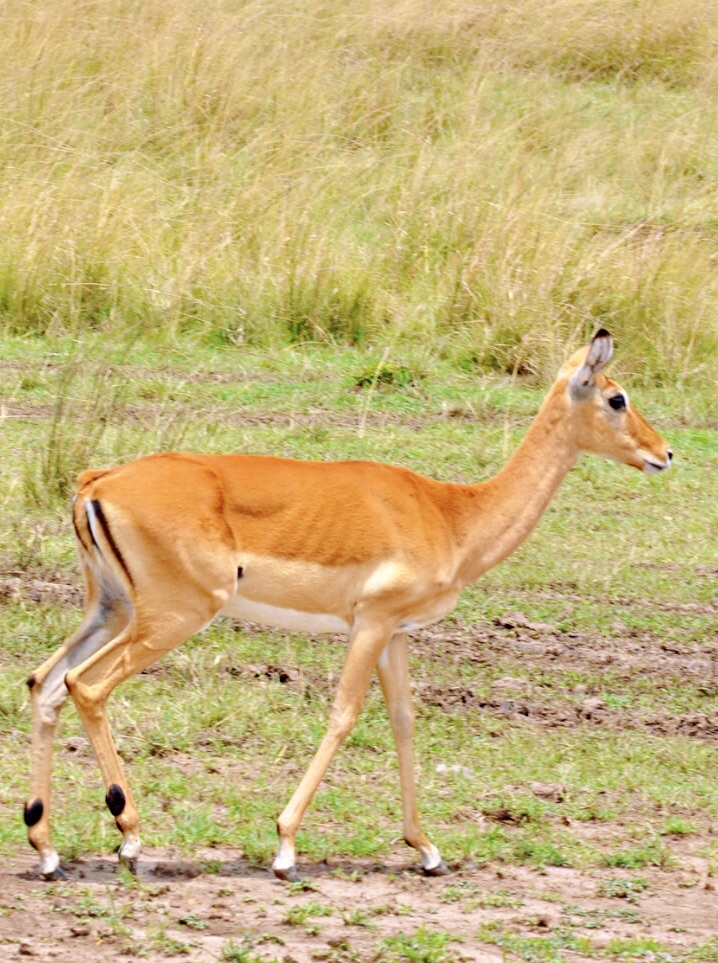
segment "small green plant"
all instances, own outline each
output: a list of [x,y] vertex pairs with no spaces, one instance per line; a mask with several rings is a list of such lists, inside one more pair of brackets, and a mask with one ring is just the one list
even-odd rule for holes
[[347,940],[341,939],[336,939],[331,941],[331,946],[326,949],[317,951],[312,955],[313,959],[324,961],[328,963],[358,963],[362,958],[358,950],[352,947]]
[[631,707],[633,703],[633,696],[628,693],[601,693],[600,697],[605,705],[612,709],[626,709]]
[[297,894],[305,892],[314,892],[318,891],[318,885],[313,880],[306,878],[301,879],[287,884],[287,891],[291,894]]
[[590,939],[575,934],[570,928],[562,927],[544,937],[525,936],[505,929],[501,923],[492,923],[483,925],[479,932],[479,939],[498,946],[503,950],[512,953],[528,963],[563,963],[565,958],[562,950],[570,950],[581,955],[593,955],[593,945]]
[[647,866],[667,867],[673,863],[673,858],[667,847],[657,842],[650,842],[642,846],[627,848],[614,853],[606,854],[602,857],[602,864],[608,867],[627,869],[640,869]]
[[671,817],[664,822],[660,830],[661,835],[683,836],[692,834],[696,832],[697,828],[695,823],[680,817]]
[[164,927],[159,927],[155,930],[149,929],[148,934],[152,947],[156,950],[168,956],[186,956],[190,954],[196,944],[188,943],[167,934]]
[[476,894],[477,888],[475,884],[467,880],[460,880],[455,883],[447,884],[439,894],[439,901],[446,903],[455,903]]
[[553,842],[539,838],[527,838],[516,843],[513,848],[514,858],[520,863],[536,864],[540,866],[547,866],[562,867],[571,865],[569,858]]
[[224,944],[221,951],[220,960],[224,963],[280,963],[279,959],[275,957],[270,959],[264,956],[259,955],[254,952],[253,943],[248,937],[244,937],[240,943],[231,940]]
[[92,891],[86,890],[76,904],[63,909],[63,911],[70,912],[82,921],[92,918],[102,920],[114,936],[130,936],[130,930],[125,921],[134,917],[134,907],[129,903],[118,906],[111,890],[106,887],[107,903],[100,902]]
[[[129,890],[140,891],[143,889],[143,885],[139,879],[134,875],[124,866],[122,864],[118,867],[116,879],[118,886]],[[149,886],[147,889],[150,890]]]
[[524,900],[510,893],[506,890],[499,890],[493,891],[489,890],[479,896],[479,904],[484,908],[514,908],[524,905]]
[[605,917],[613,919],[617,919],[629,924],[642,925],[644,921],[643,918],[637,910],[629,908],[613,909],[606,912]]
[[606,955],[624,959],[645,958],[652,960],[658,960],[662,963],[678,963],[677,957],[670,953],[664,945],[658,941],[647,937],[634,937],[629,939],[617,938],[610,940],[605,950]]
[[207,928],[209,924],[207,920],[201,918],[193,914],[187,914],[179,918],[178,923],[192,929],[203,930]]
[[129,957],[130,959],[137,958],[145,959],[150,957],[151,952],[144,939],[136,939],[130,938],[120,942],[118,948],[120,953]]
[[283,921],[286,925],[290,925],[294,926],[303,924],[311,917],[317,916],[322,917],[332,915],[333,911],[331,907],[315,902],[310,902],[303,905],[290,908],[286,914]]
[[689,953],[687,959],[692,963],[716,963],[718,960],[718,935],[711,938],[694,949]]
[[284,938],[278,935],[269,933],[259,935],[255,938],[255,942],[259,945],[266,943],[271,943],[279,945],[285,945],[286,942]]
[[597,895],[609,898],[621,898],[633,903],[637,903],[639,895],[644,893],[648,888],[648,881],[642,877],[637,877],[630,879],[615,877],[602,881],[598,888]]
[[453,952],[448,948],[448,944],[456,939],[450,934],[431,930],[421,927],[411,934],[399,934],[382,940],[380,945],[378,958],[384,963],[401,963],[401,961],[412,961],[412,963],[451,963],[459,958],[459,955]]
[[338,867],[333,870],[331,875],[336,878],[347,880],[358,883],[364,878],[365,874],[362,870],[356,870],[348,871],[341,867]]
[[[358,909],[353,909],[349,911],[342,912],[342,918],[345,925],[350,926],[357,926],[370,928],[373,926],[370,914],[369,914]],[[374,912],[371,915],[376,915]]]

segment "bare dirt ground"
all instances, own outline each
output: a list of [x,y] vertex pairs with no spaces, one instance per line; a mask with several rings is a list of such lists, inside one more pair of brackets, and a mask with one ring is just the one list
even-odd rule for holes
[[[661,639],[648,632],[629,631],[621,622],[614,623],[615,636],[596,636],[574,631],[565,632],[549,624],[530,621],[515,611],[494,620],[494,624],[425,628],[414,646],[429,645],[433,658],[473,663],[478,667],[507,673],[503,678],[493,680],[489,697],[461,685],[439,686],[421,681],[416,688],[418,698],[449,711],[471,706],[493,714],[544,728],[574,727],[579,725],[617,730],[640,729],[658,735],[683,735],[713,742],[718,739],[718,711],[676,713],[665,709],[651,712],[615,707],[598,698],[594,687],[581,685],[571,688],[555,683],[573,673],[600,676],[610,673],[613,686],[635,683],[636,679],[650,680],[657,688],[677,682],[694,684],[705,696],[718,696],[718,640],[699,645]],[[718,606],[687,603],[675,608],[718,616]],[[519,668],[522,677],[512,674]],[[563,597],[555,592],[551,598]]]
[[[509,932],[523,942],[520,956],[527,960],[596,960],[611,957],[698,961],[718,957],[695,954],[710,940],[710,954],[718,953],[718,895],[708,862],[698,854],[713,843],[718,827],[704,823],[689,837],[671,841],[676,865],[663,869],[647,866],[638,871],[460,864],[448,878],[426,879],[417,871],[414,857],[400,845],[383,865],[354,859],[301,867],[306,888],[282,884],[268,870],[252,866],[238,850],[219,848],[196,853],[194,861],[181,860],[171,851],[148,851],[142,856],[137,886],[118,874],[116,859],[99,856],[66,864],[68,880],[50,884],[37,879],[31,851],[6,862],[0,871],[0,961],[26,958],[80,962],[180,958],[206,963],[225,960],[306,963],[313,961],[502,961],[513,947],[489,942]],[[503,672],[483,694],[461,685],[441,685],[426,678],[417,680],[416,698],[455,713],[470,706],[520,725],[539,727],[601,727],[609,731],[639,729],[659,735],[682,735],[714,743],[718,738],[718,712],[643,712],[604,704],[587,685],[579,693],[551,682],[552,673],[610,671],[616,683],[640,676],[663,686],[676,678],[718,693],[718,642],[699,645],[664,640],[616,624],[614,637],[597,638],[529,620],[515,611],[482,626],[453,623],[427,630],[415,641],[443,660],[469,661]],[[4,595],[75,604],[76,588],[9,574]],[[218,671],[266,676],[289,686],[303,684],[296,666],[218,666]],[[611,827],[571,823],[574,832],[587,835],[611,832]],[[407,941],[399,952],[396,941],[401,934],[418,939],[414,951]],[[330,686],[332,680],[316,678],[311,685]],[[649,949],[651,939],[661,946],[660,954]],[[716,606],[694,606],[703,614]],[[430,949],[432,934],[441,942]]]
[[[4,866],[0,875],[0,959],[72,960],[76,963],[116,959],[163,960],[176,955],[197,961],[276,959],[301,963],[318,960],[391,960],[391,938],[423,929],[450,934],[443,956],[406,956],[402,959],[502,961],[502,950],[481,940],[477,931],[487,923],[501,922],[528,938],[557,936],[557,947],[567,925],[594,941],[595,957],[562,950],[566,960],[597,959],[611,941],[652,938],[679,956],[713,937],[718,929],[718,897],[704,861],[686,849],[678,869],[641,871],[646,887],[633,894],[629,883],[636,875],[614,870],[582,873],[573,869],[462,865],[449,877],[425,880],[399,852],[382,867],[356,860],[305,868],[306,891],[275,881],[269,871],[251,867],[238,852],[211,850],[214,873],[201,872],[201,862],[175,861],[165,853],[149,853],[142,859],[137,888],[118,884],[116,861],[105,858],[82,859],[68,865],[69,880],[48,885],[34,877],[32,854]],[[617,881],[628,881],[624,890]]]

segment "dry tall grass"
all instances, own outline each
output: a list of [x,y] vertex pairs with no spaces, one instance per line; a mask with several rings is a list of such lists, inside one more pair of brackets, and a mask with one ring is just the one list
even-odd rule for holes
[[2,17],[4,56],[0,60],[0,321],[7,330],[58,333],[142,325],[172,334],[198,328],[235,342],[314,339],[385,342],[393,337],[430,343],[462,360],[512,369],[554,363],[566,341],[601,323],[613,328],[634,355],[623,360],[649,377],[668,370],[681,380],[713,376],[718,352],[718,126],[716,52],[718,9],[714,3],[677,0],[380,0],[341,4],[327,0],[189,0],[177,5],[158,0],[7,0]]

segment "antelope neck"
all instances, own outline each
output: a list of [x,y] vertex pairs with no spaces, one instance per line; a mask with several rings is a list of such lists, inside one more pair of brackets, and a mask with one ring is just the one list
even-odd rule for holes
[[554,391],[549,394],[526,435],[507,463],[498,474],[487,480],[468,487],[472,506],[462,551],[464,558],[462,569],[466,584],[506,558],[526,539],[536,525],[565,476],[575,463],[580,452],[571,437],[571,427],[566,416],[566,401],[563,392]]

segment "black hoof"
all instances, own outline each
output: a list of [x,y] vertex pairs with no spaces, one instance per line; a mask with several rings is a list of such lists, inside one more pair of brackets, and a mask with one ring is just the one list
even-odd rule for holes
[[295,866],[292,866],[285,869],[281,869],[273,868],[273,872],[277,878],[283,881],[293,883],[300,882],[301,878]]
[[452,873],[451,869],[442,861],[436,866],[429,869],[422,867],[423,874],[428,877],[437,877],[451,875]]
[[42,878],[48,881],[67,880],[68,876],[67,872],[63,870],[59,865],[52,872],[40,874]]

